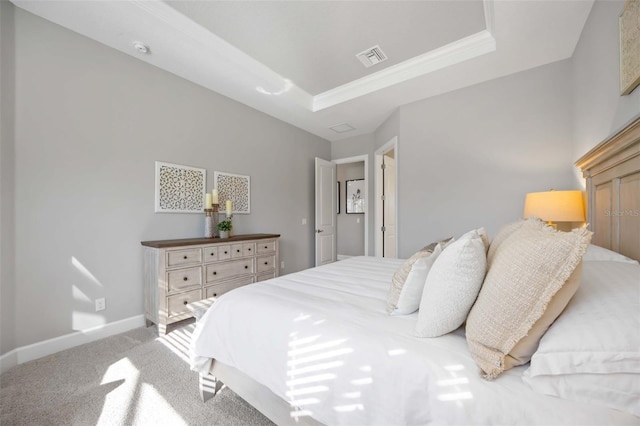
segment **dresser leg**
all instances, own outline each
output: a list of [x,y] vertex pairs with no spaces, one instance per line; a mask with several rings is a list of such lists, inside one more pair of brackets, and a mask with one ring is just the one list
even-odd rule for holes
[[167,325],[165,324],[158,323],[157,326],[159,335],[162,336],[167,334]]
[[149,320],[150,319],[145,318],[145,324],[147,328],[152,326],[154,324],[153,321]]

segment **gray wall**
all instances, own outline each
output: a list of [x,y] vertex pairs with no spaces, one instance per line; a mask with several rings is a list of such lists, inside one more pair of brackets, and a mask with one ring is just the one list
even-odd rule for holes
[[[398,113],[399,148],[397,153],[399,194],[399,257],[407,257],[424,245],[439,238],[459,235],[474,227],[484,226],[494,236],[500,226],[521,217],[525,194],[532,191],[542,191],[550,189],[570,189],[576,185],[571,173],[572,153],[571,145],[570,62],[565,60],[477,85],[401,107]],[[383,143],[390,135],[375,138]]]
[[0,154],[0,305],[0,354],[4,354],[16,348],[15,337],[15,214],[14,206],[15,184],[15,171],[14,167],[15,153],[15,141],[14,122],[15,100],[14,21],[14,6],[7,1],[0,1]]
[[[635,89],[630,95],[620,97],[619,80],[619,29],[618,18],[622,12],[625,1],[596,1],[591,11],[572,59],[573,107],[573,159],[576,160],[600,142],[619,129],[632,118],[640,113],[640,87]],[[576,169],[576,176],[580,176],[580,172]],[[584,181],[579,177],[579,183]]]
[[[340,184],[340,214],[337,215],[337,255],[360,256],[364,255],[364,248],[365,240],[364,236],[365,226],[364,214],[346,214],[346,180],[364,179],[364,162],[360,162],[341,164],[337,164],[337,179]],[[368,197],[371,198],[371,193]]]
[[[69,333],[73,330],[143,314],[142,255],[140,240],[201,236],[203,232],[203,216],[187,214],[154,214],[154,160],[207,168],[208,189],[212,187],[214,170],[251,175],[251,215],[235,215],[235,233],[269,232],[282,234],[281,255],[287,273],[313,266],[314,156],[330,159],[331,143],[250,108],[27,13],[16,10],[16,188],[17,268],[16,322],[19,326],[16,345],[20,346]],[[94,313],[93,299],[106,296],[106,312]],[[308,225],[301,225],[301,218],[307,218]]]

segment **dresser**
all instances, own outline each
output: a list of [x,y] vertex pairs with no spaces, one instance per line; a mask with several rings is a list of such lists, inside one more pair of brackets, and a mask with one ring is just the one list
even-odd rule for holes
[[219,296],[238,287],[276,277],[279,273],[279,234],[250,234],[233,236],[228,238],[200,238],[173,240],[145,241],[141,243],[144,251],[145,315],[147,326],[156,323],[159,334],[166,334],[168,325],[193,316],[187,308],[187,304],[203,299]]

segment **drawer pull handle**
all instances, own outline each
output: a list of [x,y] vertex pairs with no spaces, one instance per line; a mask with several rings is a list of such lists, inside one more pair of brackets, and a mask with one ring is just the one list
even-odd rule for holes
[[187,279],[189,278],[185,276],[183,279],[185,281],[189,280]]
[[215,293],[214,292],[213,297],[216,297],[217,295],[217,293]]
[[226,252],[225,250],[224,254],[228,254],[227,250]]
[[244,265],[246,266],[243,268],[248,269],[248,265]]
[[210,255],[213,256],[215,255],[215,252],[211,252]]
[[264,248],[267,249],[269,247],[265,245]]
[[183,258],[186,259],[189,257],[185,255]]
[[188,302],[186,299],[183,303],[185,304],[183,305],[187,305],[188,303]]
[[237,253],[240,253],[240,251],[241,250],[237,249]]
[[268,265],[268,262],[266,261],[263,263],[266,265]]
[[213,275],[217,275],[217,272],[215,271],[213,271]]
[[248,248],[248,251],[251,251],[251,248]]

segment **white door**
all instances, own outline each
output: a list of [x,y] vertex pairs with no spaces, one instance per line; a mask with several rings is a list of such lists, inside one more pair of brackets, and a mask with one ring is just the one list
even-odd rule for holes
[[395,191],[396,185],[395,178],[396,180],[395,159],[385,154],[383,157],[384,164],[383,173],[384,201],[383,214],[383,257],[397,258],[396,247],[396,196]]
[[316,249],[315,264],[318,266],[336,261],[336,164],[316,157],[315,162],[315,245]]

